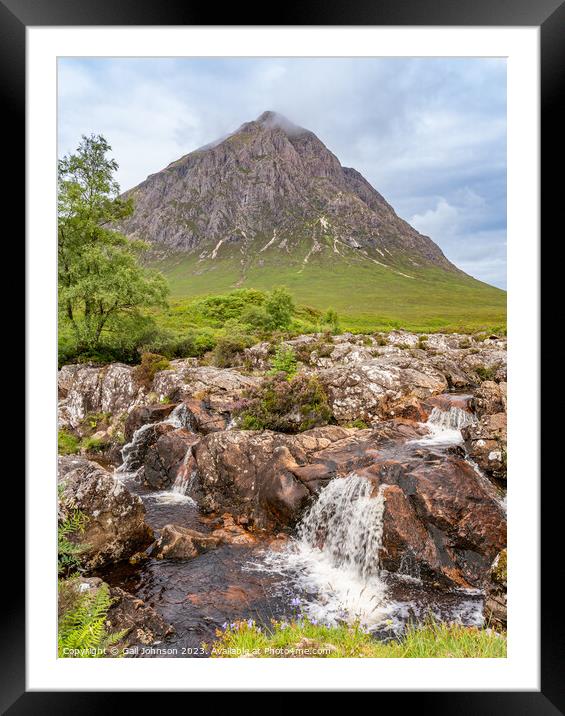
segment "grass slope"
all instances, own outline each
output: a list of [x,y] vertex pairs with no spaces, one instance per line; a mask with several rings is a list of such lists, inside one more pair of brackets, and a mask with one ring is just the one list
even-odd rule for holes
[[[291,259],[282,252],[265,253],[254,252],[251,261],[220,250],[215,260],[199,261],[198,256],[183,254],[172,256],[157,264],[171,284],[173,308],[187,305],[187,300],[196,296],[224,293],[239,287],[270,290],[277,285],[284,285],[290,290],[297,304],[324,310],[331,307],[338,311],[343,329],[359,332],[403,328],[416,331],[501,329],[506,326],[506,292],[464,275],[435,268],[416,268],[397,264],[398,270],[384,267],[370,260],[336,256],[326,250],[313,255],[304,264],[305,245],[302,258],[293,255]],[[413,277],[408,279],[402,272]]]

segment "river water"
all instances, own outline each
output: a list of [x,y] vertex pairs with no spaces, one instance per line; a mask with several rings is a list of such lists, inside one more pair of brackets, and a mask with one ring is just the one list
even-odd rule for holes
[[[213,640],[216,628],[239,619],[251,619],[267,625],[271,619],[287,620],[301,614],[321,623],[335,624],[341,621],[357,621],[378,638],[389,638],[400,635],[408,622],[420,622],[432,615],[438,620],[474,625],[482,625],[483,595],[479,590],[440,591],[425,585],[417,578],[412,565],[406,564],[394,575],[380,569],[378,557],[382,536],[384,501],[382,493],[371,495],[372,485],[368,479],[352,474],[344,478],[335,478],[322,490],[286,545],[271,549],[260,543],[251,545],[222,545],[191,560],[181,561],[149,559],[135,566],[123,563],[105,569],[99,575],[112,585],[120,586],[153,607],[176,631],[167,640],[166,646],[175,648],[178,656],[189,650],[191,656],[202,656],[201,644]],[[146,522],[157,532],[166,524],[173,523],[207,533],[212,530],[211,520],[200,514],[196,504],[188,494],[191,480],[184,478],[169,491],[154,491],[142,486],[136,478],[136,451],[149,429],[145,426],[134,435],[132,443],[124,449],[124,463],[115,473],[133,492],[140,495],[146,507]],[[448,450],[462,442],[460,428],[475,418],[461,408],[453,406],[447,410],[433,409],[427,424],[430,432],[424,438],[402,444],[403,451],[421,450],[427,446],[436,451]],[[184,428],[182,414],[176,413],[167,419]]]

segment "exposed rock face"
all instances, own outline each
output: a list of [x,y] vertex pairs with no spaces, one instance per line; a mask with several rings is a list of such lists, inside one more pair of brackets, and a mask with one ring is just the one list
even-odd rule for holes
[[84,532],[80,537],[80,543],[85,545],[85,550],[81,555],[81,561],[86,568],[93,568],[124,559],[140,549],[144,548],[151,542],[152,532],[145,522],[145,508],[140,497],[131,494],[122,482],[96,464],[84,459],[67,456],[58,458],[58,479],[63,488],[60,509],[64,518],[66,510],[78,509],[88,517]]
[[507,406],[507,385],[503,382],[498,384],[492,381],[485,381],[480,386],[475,393],[473,397],[472,404],[473,409],[477,416],[491,415],[506,412]]
[[202,261],[213,261],[226,255],[237,254],[238,262],[247,263],[260,253],[263,262],[282,251],[288,254],[288,261],[307,261],[313,254],[332,258],[345,255],[367,264],[376,263],[396,271],[401,257],[409,257],[416,266],[431,265],[453,272],[459,271],[445,258],[439,247],[400,218],[378,192],[354,169],[342,167],[337,159],[313,133],[272,112],[264,112],[257,120],[245,123],[233,134],[180,158],[127,193],[134,198],[134,213],[121,227],[126,234],[146,239],[167,250],[192,252]]
[[67,426],[76,429],[88,414],[105,412],[113,415],[127,410],[137,402],[142,400],[143,392],[139,387],[132,376],[132,367],[116,363],[105,366],[73,365],[63,366],[59,372],[60,410],[59,421],[60,427]]
[[154,556],[159,559],[175,559],[182,560],[191,559],[208,550],[213,549],[219,545],[220,541],[218,537],[204,534],[197,531],[174,524],[167,524],[161,530],[160,536],[155,545]]
[[492,565],[487,578],[485,586],[485,616],[486,622],[498,628],[506,629],[507,619],[507,550],[503,549],[497,556]]
[[507,434],[507,422],[506,413],[497,413],[493,415],[483,415],[478,423],[463,428],[462,433],[465,440],[465,445],[470,455],[481,469],[490,477],[500,480],[506,480],[506,456]]
[[347,368],[341,366],[319,371],[320,380],[326,389],[335,418],[339,421],[350,421],[361,419],[369,422],[395,414],[395,407],[410,398],[422,399],[445,391],[448,385],[444,376],[428,364],[405,357],[394,356],[387,359],[378,358],[366,363]]
[[167,489],[174,483],[185,461],[188,451],[200,438],[184,428],[169,431],[159,437],[155,443],[148,448],[145,458],[143,476],[146,483],[154,489]]

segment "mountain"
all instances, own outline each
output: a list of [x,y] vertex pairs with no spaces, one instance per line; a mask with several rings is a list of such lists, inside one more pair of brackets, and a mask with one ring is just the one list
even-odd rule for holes
[[[158,263],[171,278],[174,292],[180,295],[223,291],[238,286],[270,287],[275,283],[285,283],[302,299],[320,306],[328,297],[318,296],[317,286],[342,291],[331,303],[339,305],[352,289],[367,286],[367,298],[383,296],[419,300],[423,282],[463,286],[475,290],[488,290],[499,307],[504,293],[471,278],[454,266],[430,238],[422,235],[397,215],[392,207],[355,169],[342,166],[336,156],[310,131],[296,125],[276,112],[267,111],[227,136],[183,156],[126,193],[134,199],[134,213],[120,228],[128,235],[151,242],[150,261]],[[334,280],[337,276],[343,279],[341,289]]]

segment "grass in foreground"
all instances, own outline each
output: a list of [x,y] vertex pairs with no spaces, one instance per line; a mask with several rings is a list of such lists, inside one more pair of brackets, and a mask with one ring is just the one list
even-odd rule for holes
[[205,645],[213,658],[225,658],[251,657],[258,658],[302,658],[306,657],[329,658],[506,658],[506,635],[487,629],[440,623],[431,620],[422,626],[409,626],[401,641],[378,642],[359,625],[341,625],[334,627],[323,625],[304,619],[287,622],[273,621],[268,629],[263,629],[252,620],[235,622],[216,632],[217,640],[210,645]]

